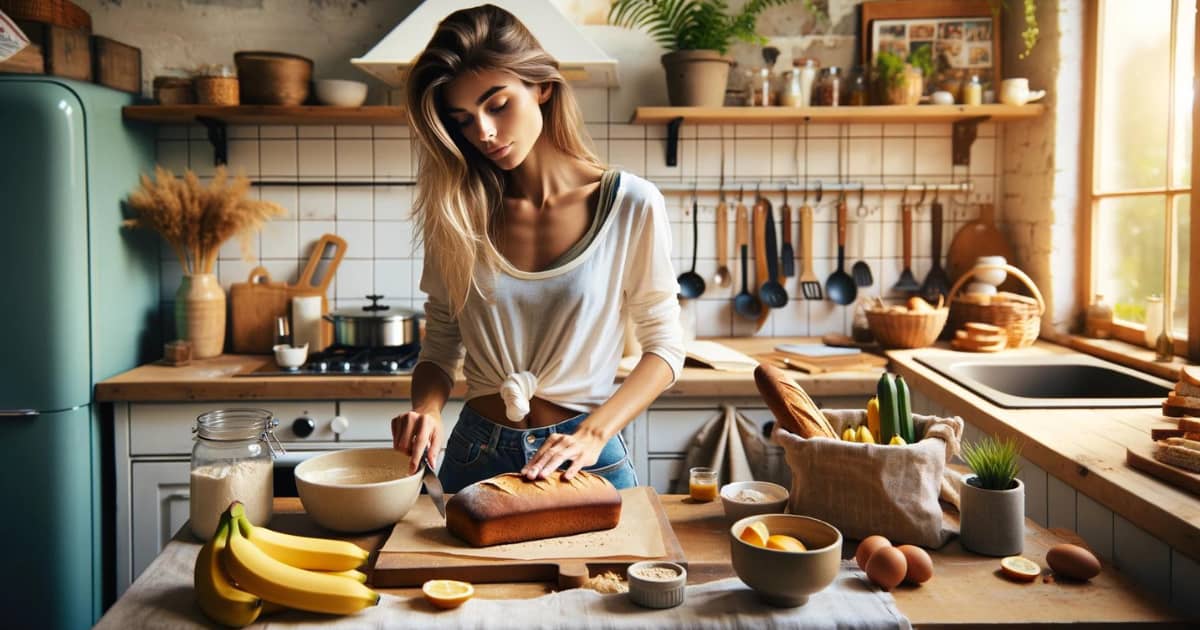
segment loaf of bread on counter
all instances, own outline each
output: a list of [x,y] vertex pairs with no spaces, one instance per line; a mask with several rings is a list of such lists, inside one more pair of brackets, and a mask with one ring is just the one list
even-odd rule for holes
[[478,547],[540,539],[614,528],[618,524],[621,510],[621,495],[609,481],[597,475],[581,471],[568,481],[562,480],[562,471],[557,471],[544,480],[530,481],[518,473],[506,473],[471,484],[452,497],[446,505],[446,522],[450,532],[471,545]]

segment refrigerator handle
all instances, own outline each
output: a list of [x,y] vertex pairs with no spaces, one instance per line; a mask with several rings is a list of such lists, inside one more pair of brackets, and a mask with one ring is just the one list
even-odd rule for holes
[[0,419],[5,418],[35,418],[40,416],[40,412],[33,409],[17,409],[13,410],[0,410]]

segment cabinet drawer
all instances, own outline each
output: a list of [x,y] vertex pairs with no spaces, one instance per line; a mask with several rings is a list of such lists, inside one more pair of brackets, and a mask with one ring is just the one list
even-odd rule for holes
[[[398,415],[411,410],[410,402],[406,399],[392,401],[346,401],[339,404],[339,415],[348,422],[348,427],[341,437],[343,441],[361,441],[392,442],[391,420]],[[442,413],[442,419],[445,431],[442,442],[443,447],[455,425],[464,404],[463,401],[454,400],[448,402]]]
[[[648,413],[648,452],[653,453],[686,453],[695,434],[708,422],[723,412],[721,408],[699,408],[695,409],[671,409],[665,410],[651,409]],[[738,412],[755,422],[760,427],[774,419],[768,408],[738,408]]]
[[[216,409],[256,407],[270,410],[280,423],[275,432],[279,440],[285,443],[301,441],[333,441],[333,435],[329,427],[330,420],[335,416],[337,404],[333,401],[208,401],[196,403],[138,403],[130,406],[130,452],[132,456],[147,455],[190,455],[193,444],[192,430],[199,415]],[[317,427],[313,434],[304,439],[293,434],[292,425],[295,418],[310,417],[315,421]]]

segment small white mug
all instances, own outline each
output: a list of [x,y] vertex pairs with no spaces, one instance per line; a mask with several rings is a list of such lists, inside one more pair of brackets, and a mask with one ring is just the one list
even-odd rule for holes
[[1012,78],[1001,81],[1000,100],[1003,104],[1013,105],[1023,105],[1030,102],[1036,101],[1044,97],[1046,93],[1045,90],[1029,90],[1029,83],[1027,78]]

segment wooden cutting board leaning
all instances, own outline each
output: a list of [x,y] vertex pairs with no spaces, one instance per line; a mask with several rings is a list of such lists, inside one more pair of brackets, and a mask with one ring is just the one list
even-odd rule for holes
[[[292,298],[307,296],[321,296],[321,312],[323,316],[329,312],[327,295],[329,286],[347,250],[347,242],[342,238],[333,234],[324,234],[314,247],[297,283],[287,286],[289,304]],[[328,346],[333,340],[332,324],[327,321],[322,324],[322,337],[324,346]],[[330,247],[334,248],[330,259],[319,280],[314,280],[326,250]],[[310,348],[310,352],[315,350]]]
[[268,270],[260,265],[251,270],[247,281],[231,284],[229,297],[232,352],[236,354],[266,354],[271,352],[274,340],[276,318],[287,315],[289,299],[287,283],[272,281]]

